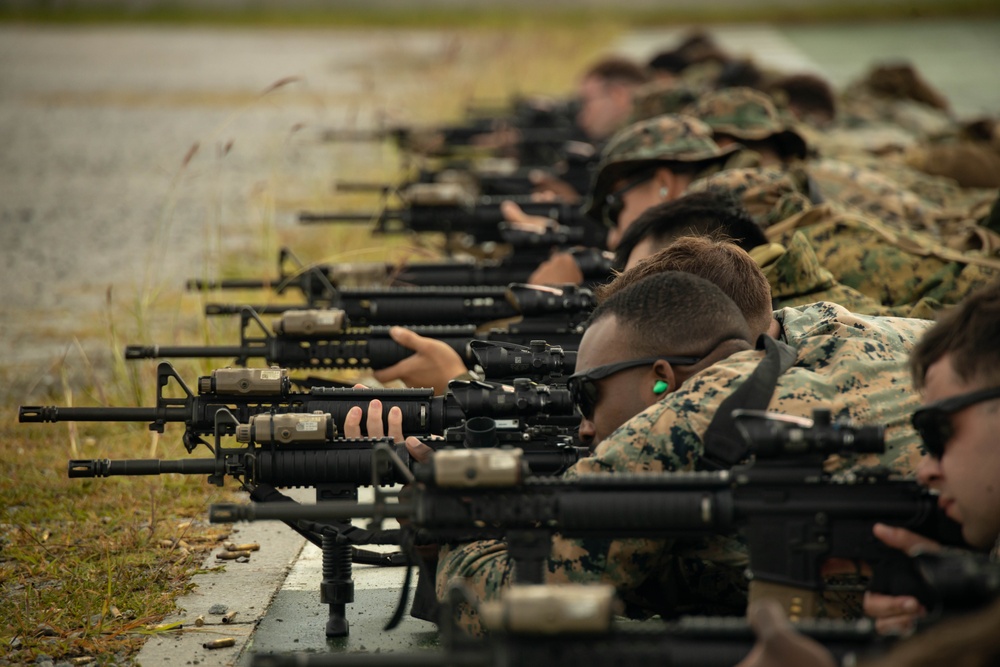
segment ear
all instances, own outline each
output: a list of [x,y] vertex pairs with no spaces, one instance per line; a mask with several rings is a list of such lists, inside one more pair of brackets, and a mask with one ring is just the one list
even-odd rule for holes
[[654,179],[657,189],[666,188],[668,194],[665,201],[673,201],[683,196],[692,180],[690,175],[676,173],[668,168],[662,167],[656,170],[656,175]]
[[674,372],[672,365],[668,362],[662,359],[656,361],[653,366],[654,381],[659,380],[666,382],[668,386],[666,391],[657,395],[657,400],[676,390],[679,385],[679,381]]
[[662,166],[656,170],[653,181],[653,185],[656,189],[657,195],[662,201],[670,201],[677,198],[680,194],[675,194],[680,186],[677,175],[671,170]]

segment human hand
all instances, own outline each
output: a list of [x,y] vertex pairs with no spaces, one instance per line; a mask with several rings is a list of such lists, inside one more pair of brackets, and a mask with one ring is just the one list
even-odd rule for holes
[[412,459],[420,463],[425,463],[429,461],[434,450],[416,438],[411,436],[405,439],[405,445]]
[[373,375],[378,381],[384,383],[394,380],[401,380],[409,387],[432,387],[436,395],[445,394],[449,381],[467,371],[466,366],[458,353],[444,342],[422,336],[402,327],[395,326],[390,329],[390,335],[393,340],[404,347],[413,350],[414,354],[387,368],[375,371]]
[[751,604],[747,614],[749,622],[757,637],[757,641],[751,652],[735,667],[784,667],[802,665],[808,665],[816,667],[834,667],[836,663],[832,655],[819,643],[797,632],[789,621],[780,603],[773,599],[762,599]]
[[[864,596],[863,605],[865,614],[875,620],[877,632],[883,633],[911,631],[918,619],[926,615],[926,609],[913,596],[900,596],[866,592]],[[875,523],[873,534],[888,546],[901,550],[910,555],[923,551],[938,551],[941,547],[939,543],[905,529]]]
[[500,203],[501,212],[505,220],[514,228],[541,234],[550,228],[557,226],[557,222],[543,216],[535,216],[526,214],[517,204],[512,201],[506,200]]
[[568,183],[554,175],[543,170],[536,169],[530,171],[528,177],[533,186],[533,194],[539,195],[546,194],[554,198],[565,202],[571,204],[579,203],[581,198],[579,193]]
[[566,252],[557,252],[552,255],[537,268],[529,277],[528,283],[536,285],[582,284],[584,277],[574,256]]
[[[395,443],[399,443],[404,440],[402,425],[403,418],[401,409],[397,406],[393,406],[389,411],[386,422],[387,422],[388,430],[383,423],[383,406],[380,400],[374,399],[369,403],[365,431],[368,438],[381,438],[386,437],[386,430]],[[363,410],[356,406],[350,409],[345,417],[343,432],[345,438],[362,438],[361,423],[363,416]],[[355,385],[355,388],[365,388],[364,385]]]

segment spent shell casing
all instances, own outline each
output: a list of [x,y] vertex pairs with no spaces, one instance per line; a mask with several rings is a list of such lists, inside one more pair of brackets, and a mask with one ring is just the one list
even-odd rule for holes
[[204,626],[205,622],[204,616],[203,615],[199,615],[195,620],[194,622],[195,626],[199,627]]
[[229,637],[225,638],[222,638],[210,641],[203,644],[203,648],[208,649],[216,649],[234,646],[236,642],[235,638]]
[[226,543],[225,548],[229,551],[256,551],[260,550],[260,545],[256,543],[236,544],[230,543]]
[[235,617],[238,613],[238,611],[233,611],[224,615],[221,620],[223,624],[227,624],[232,622]]
[[251,553],[250,551],[224,551],[216,554],[216,559],[227,560],[234,560],[238,558],[243,557],[249,558]]

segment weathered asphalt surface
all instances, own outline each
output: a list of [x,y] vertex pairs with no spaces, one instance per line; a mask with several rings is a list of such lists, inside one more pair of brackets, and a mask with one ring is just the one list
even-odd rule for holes
[[[82,327],[101,319],[107,289],[147,293],[205,272],[220,242],[253,245],[265,205],[248,203],[248,192],[320,187],[330,172],[330,152],[297,128],[371,122],[352,100],[375,85],[401,90],[422,84],[411,70],[400,73],[400,63],[450,57],[448,33],[218,30],[134,28],[44,28],[0,26],[0,240],[0,276],[6,289],[0,307],[0,366],[36,372],[41,392],[62,368],[85,368],[72,342]],[[260,541],[263,549],[246,564],[230,564],[224,574],[200,575],[196,592],[180,603],[188,621],[218,603],[238,612],[235,623],[225,626],[211,614],[204,629],[148,642],[139,659],[144,664],[248,664],[250,650],[385,651],[427,645],[429,626],[412,620],[390,637],[380,631],[398,596],[402,571],[356,568],[356,603],[349,607],[352,637],[328,644],[323,635],[327,608],[318,604],[318,553],[280,527],[257,524],[240,526],[239,541]],[[729,49],[790,70],[815,70],[843,85],[877,59],[908,57],[952,100],[959,115],[1000,112],[1000,78],[992,65],[1000,60],[1000,22],[995,20],[782,28],[763,25],[720,27],[714,30]],[[612,49],[644,58],[676,37],[681,27],[633,32]],[[200,644],[223,634],[238,639],[235,647],[207,652]],[[106,349],[99,339],[81,342],[97,366]],[[300,80],[260,99],[258,94],[276,81],[295,76]],[[278,227],[293,224],[289,210],[275,213]],[[185,166],[184,157],[196,142],[200,148]],[[17,384],[0,387],[0,392],[21,392]],[[66,361],[52,365],[68,349]]]

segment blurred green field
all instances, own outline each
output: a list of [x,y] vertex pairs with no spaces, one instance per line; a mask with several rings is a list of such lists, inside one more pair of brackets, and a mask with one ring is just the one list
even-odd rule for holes
[[643,0],[616,2],[598,0],[585,3],[559,0],[539,4],[525,0],[513,0],[502,3],[465,0],[430,0],[417,3],[394,0],[370,2],[350,1],[333,3],[317,0],[241,2],[237,0],[218,0],[211,2],[190,2],[167,0],[138,3],[110,0],[99,2],[68,1],[38,8],[37,3],[8,0],[0,4],[0,20],[69,23],[149,22],[156,23],[299,27],[503,27],[557,24],[566,27],[609,22],[637,26],[677,23],[726,23],[756,21],[779,22],[854,21],[1000,14],[1000,6],[991,0],[881,0],[876,2],[816,0],[717,0],[709,2],[684,0],[666,3]]

